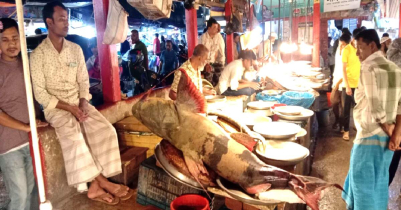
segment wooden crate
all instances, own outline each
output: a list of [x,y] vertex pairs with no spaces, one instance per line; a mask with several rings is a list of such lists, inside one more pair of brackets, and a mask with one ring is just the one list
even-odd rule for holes
[[120,145],[124,146],[128,146],[141,147],[148,148],[147,154],[147,158],[153,155],[154,154],[154,150],[156,146],[162,139],[161,137],[157,136],[152,133],[134,132],[130,132],[118,131],[118,134]]
[[140,164],[146,159],[146,153],[148,149],[147,148],[137,147],[122,147],[120,149],[122,168],[122,173],[118,175],[111,177],[110,180],[116,183],[123,184],[132,188],[136,188],[138,182],[139,168]]
[[146,154],[146,158],[153,155],[155,146],[163,139],[155,135],[145,126],[134,117],[130,116],[114,124],[116,128],[119,140],[121,146],[129,146],[149,148]]
[[177,181],[171,177],[162,169],[156,166],[156,160],[154,156],[152,156],[144,161],[140,166],[137,193],[137,202],[143,205],[152,205],[157,207],[161,209],[170,210],[169,206],[172,201],[176,198],[184,194],[200,194],[206,196],[203,191],[192,188]]
[[151,131],[144,125],[138,120],[133,116],[130,116],[116,123],[115,124],[116,129],[122,131],[130,131],[145,132],[150,133]]

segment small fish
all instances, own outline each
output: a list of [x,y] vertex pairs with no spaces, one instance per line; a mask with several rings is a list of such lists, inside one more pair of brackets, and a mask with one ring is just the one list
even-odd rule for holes
[[334,186],[342,190],[340,185],[328,183],[318,178],[296,175],[275,167],[266,164],[260,160],[247,148],[233,139],[217,124],[200,113],[206,113],[206,103],[203,96],[191,81],[185,71],[182,70],[181,76],[177,92],[177,100],[175,101],[156,98],[147,98],[146,95],[138,102],[133,107],[133,115],[154,133],[159,136],[167,140],[177,148],[183,152],[184,158],[190,172],[195,178],[202,174],[207,174],[204,164],[205,164],[223,178],[239,185],[249,194],[257,194],[275,188],[289,188],[294,192],[309,206],[314,210],[318,210],[318,203],[321,191],[328,187]]

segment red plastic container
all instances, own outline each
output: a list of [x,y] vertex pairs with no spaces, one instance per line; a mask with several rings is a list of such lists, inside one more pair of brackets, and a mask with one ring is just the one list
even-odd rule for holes
[[171,210],[210,210],[209,203],[209,201],[205,198],[199,195],[193,194],[186,194],[188,195],[183,195],[173,200],[173,201],[170,205]]
[[[286,106],[288,105],[285,104],[274,104],[272,107],[273,110],[275,107]],[[278,121],[279,119],[279,118],[275,113],[272,117],[273,122],[274,121]]]
[[331,92],[327,92],[326,94],[328,103],[328,107],[332,107],[331,100]]

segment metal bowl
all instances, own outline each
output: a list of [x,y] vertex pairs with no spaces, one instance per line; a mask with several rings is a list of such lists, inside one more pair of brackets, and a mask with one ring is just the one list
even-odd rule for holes
[[275,141],[270,140],[263,142],[258,142],[255,152],[259,158],[264,162],[271,165],[276,166],[294,166],[302,161],[309,156],[310,152],[308,149],[296,143],[292,142]]
[[226,100],[226,96],[220,95],[207,95],[209,96],[205,96],[206,101],[210,103],[217,102],[224,102]]
[[262,123],[256,124],[253,128],[254,131],[260,134],[264,137],[268,139],[291,139],[295,137],[297,133],[301,132],[301,127],[293,123],[281,122],[269,122],[267,123]]
[[281,113],[277,111],[274,111],[274,112],[278,117],[282,119],[295,121],[306,120],[310,118],[310,117],[314,115],[314,113],[313,111],[308,109],[304,109],[300,114],[301,115],[286,115]]
[[274,112],[277,113],[277,112],[281,114],[288,115],[300,115],[301,113],[304,109],[303,107],[299,106],[282,106],[278,107],[275,107]]
[[[248,112],[244,112],[246,113],[242,113],[238,116],[234,116],[236,117],[234,118],[240,122],[242,122],[246,125],[251,129],[256,124],[266,122],[272,122],[271,118],[267,117],[264,115],[262,115],[254,113]],[[263,110],[259,110],[257,111],[261,111]]]
[[267,158],[262,155],[257,151],[255,151],[256,154],[258,158],[264,162],[264,163],[277,167],[291,166],[295,166],[299,163],[301,162],[309,156],[309,154],[305,156],[301,159],[294,161],[283,161],[271,159]]
[[321,72],[322,70],[322,68],[318,67],[311,67],[310,70],[316,72]]
[[220,177],[218,177],[216,181],[219,187],[222,189],[228,194],[235,199],[244,203],[256,205],[273,205],[277,204],[282,203],[281,201],[277,200],[261,200],[253,196],[246,193],[244,191],[239,185],[235,184],[232,183]]
[[[156,145],[155,152],[155,156],[156,158],[159,162],[166,173],[179,182],[191,187],[194,188],[201,190],[203,189],[201,185],[197,182],[191,178],[183,174],[176,169],[176,167],[169,163],[169,162],[166,157],[165,157],[161,148],[160,143]],[[203,187],[207,187],[209,186],[205,186]]]
[[256,110],[266,110],[271,108],[275,103],[275,102],[258,101],[252,101],[254,102],[249,102],[247,105],[248,108]]
[[264,116],[268,117],[273,115],[272,111],[271,110],[271,109],[262,110],[247,108],[249,109],[247,109],[243,112],[247,113],[258,114],[256,115]]

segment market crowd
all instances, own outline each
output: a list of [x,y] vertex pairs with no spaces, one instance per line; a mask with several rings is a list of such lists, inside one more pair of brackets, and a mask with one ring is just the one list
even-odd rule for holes
[[[44,22],[49,34],[30,55],[29,59],[34,98],[37,110],[37,127],[53,126],[59,139],[65,166],[68,184],[75,187],[79,193],[87,191],[87,198],[100,202],[112,205],[132,197],[134,191],[126,186],[110,182],[107,178],[122,173],[116,130],[96,109],[90,102],[92,98],[90,90],[93,81],[101,81],[100,62],[96,39],[91,40],[89,47],[93,55],[87,61],[80,46],[65,39],[69,26],[67,9],[61,2],[55,1],[45,4],[42,13]],[[226,66],[225,44],[220,31],[220,27],[216,20],[212,18],[208,21],[206,32],[199,37],[199,44],[195,48],[190,58],[185,57],[185,37],[178,46],[178,39],[163,37],[156,33],[153,42],[153,51],[148,52],[149,40],[143,35],[141,40],[138,30],[132,30],[129,39],[121,45],[122,65],[120,72],[123,90],[133,80],[131,88],[140,93],[155,85],[171,85],[170,97],[175,100],[180,74],[179,68],[185,70],[197,88],[206,95],[222,94],[227,95],[250,95],[260,88],[259,83],[244,79],[245,71],[254,71],[256,56],[252,50],[242,50],[238,45],[240,37],[236,36],[237,59]],[[25,86],[18,26],[15,20],[8,18],[0,18],[0,138],[3,142],[0,146],[0,165],[11,202],[7,205],[9,210],[35,209],[38,205],[37,189],[33,174],[32,160],[29,149],[29,134],[30,130],[27,100]],[[203,85],[205,79],[210,86]]]
[[343,139],[349,141],[349,136],[351,117],[351,111],[353,108],[353,119],[357,132],[351,154],[349,171],[344,186],[343,199],[347,202],[347,209],[387,209],[389,194],[388,190],[397,170],[400,159],[401,127],[401,39],[391,40],[388,34],[384,33],[381,38],[375,30],[362,27],[355,29],[352,33],[346,28],[342,28],[342,34],[333,46],[329,46],[330,68],[332,75],[332,89],[331,98],[335,122],[332,127],[343,133]]
[[[191,58],[188,58],[185,37],[178,38],[178,34],[166,37],[156,33],[152,43],[147,39],[146,35],[142,35],[142,40],[138,30],[132,30],[130,35],[124,43],[122,43],[120,52],[122,56],[121,88],[124,97],[128,97],[139,94],[155,86],[171,86],[173,91],[175,91],[180,73],[177,69],[185,69],[199,89],[206,95],[220,94],[225,95],[252,95],[261,86],[253,80],[248,80],[244,79],[244,72],[254,72],[253,75],[256,75],[257,66],[256,61],[258,57],[256,55],[263,54],[263,48],[257,48],[253,51],[249,50],[241,50],[240,38],[239,34],[234,34],[235,55],[236,61],[226,65],[225,48],[226,44],[221,32],[221,27],[214,18],[210,18],[207,23],[204,33],[199,36],[198,43]],[[270,51],[277,35],[273,35],[272,41],[266,42],[266,56]],[[92,57],[87,62],[89,73],[93,67],[92,62],[96,58]]]
[[[342,29],[342,35],[332,48],[331,55],[333,110],[337,119],[333,128],[343,132],[343,140],[350,140],[349,134],[352,108],[357,134],[351,156],[349,172],[344,187],[343,198],[351,210],[386,209],[388,200],[388,187],[395,175],[401,156],[400,148],[401,136],[401,39],[391,40],[385,33],[381,39],[375,30],[360,28],[351,32],[346,29]],[[101,81],[100,61],[95,39],[88,45],[94,55],[85,61],[81,48],[76,44],[66,40],[69,25],[67,8],[61,3],[56,1],[45,4],[43,11],[43,19],[48,30],[48,36],[30,55],[31,78],[39,115],[42,107],[44,116],[36,122],[38,127],[43,127],[49,124],[54,127],[62,149],[68,184],[75,187],[80,192],[87,191],[89,199],[108,204],[116,204],[121,200],[126,200],[133,196],[133,191],[126,186],[110,182],[107,178],[122,173],[116,130],[89,102],[91,99],[89,78]],[[227,64],[225,53],[226,44],[221,33],[220,25],[211,17],[204,32],[200,37],[191,57],[187,57],[185,37],[179,42],[177,37],[168,38],[156,33],[152,42],[136,30],[132,30],[130,36],[121,46],[121,88],[125,97],[143,92],[154,86],[172,86],[169,95],[172,100],[177,99],[177,89],[181,74],[177,69],[184,70],[198,89],[205,95],[223,95],[228,96],[251,95],[260,90],[263,83],[256,78],[260,62],[280,62],[280,57],[272,50],[277,35],[273,33],[262,42],[250,49],[242,47],[239,34],[234,34],[235,60]],[[8,208],[13,210],[30,209],[31,205],[37,207],[37,195],[29,146],[29,135],[30,129],[26,95],[22,62],[18,26],[14,19],[2,18],[0,22],[0,140],[0,165],[11,201]],[[148,52],[148,45],[152,45],[152,50]]]

